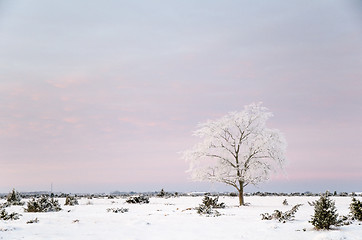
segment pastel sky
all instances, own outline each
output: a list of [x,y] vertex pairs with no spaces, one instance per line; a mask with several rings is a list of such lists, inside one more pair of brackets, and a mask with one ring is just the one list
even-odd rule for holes
[[186,172],[188,166],[178,153],[191,147],[199,140],[191,135],[198,123],[218,118],[229,112],[242,110],[245,105],[260,101],[275,114],[268,123],[268,127],[280,129],[288,141],[286,175],[280,174],[258,188],[247,187],[246,191],[362,191],[362,5],[359,1],[315,0],[283,1],[237,1],[195,0],[175,1],[149,0],[139,1],[1,0],[0,7],[0,192],[8,192],[14,187],[21,191],[49,190],[52,182],[55,191],[72,192],[152,191],[163,189],[171,191],[191,191],[234,190],[222,185],[192,182]]

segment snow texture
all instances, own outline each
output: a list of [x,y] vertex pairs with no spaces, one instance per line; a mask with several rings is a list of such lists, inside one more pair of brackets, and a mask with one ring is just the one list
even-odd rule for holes
[[[286,211],[291,208],[282,204],[285,197],[270,196],[270,197],[248,196],[244,198],[249,206],[237,206],[237,197],[220,197],[219,201],[225,203],[226,208],[218,209],[222,216],[217,217],[207,217],[198,214],[196,208],[202,201],[202,197],[150,198],[150,204],[126,204],[126,198],[110,199],[105,198],[93,199],[79,199],[79,205],[73,206],[64,206],[65,198],[58,199],[62,206],[62,210],[58,212],[38,213],[28,213],[20,206],[13,206],[6,208],[10,212],[17,212],[23,215],[19,220],[10,221],[0,221],[0,240],[11,240],[23,239],[32,240],[47,240],[52,239],[63,240],[84,239],[88,240],[111,239],[145,239],[150,240],[154,239],[193,240],[212,239],[245,240],[261,239],[276,240],[340,240],[344,239],[353,240],[362,240],[362,223],[357,221],[351,225],[338,227],[328,231],[324,230],[320,231],[315,230],[309,222],[314,211],[313,207],[308,205],[308,201],[315,201],[320,197],[286,197],[290,205],[303,204],[295,215],[295,220],[282,223],[275,220],[266,221],[261,219],[260,213],[272,212],[276,209]],[[348,215],[351,198],[347,197],[331,197],[335,201],[339,215]],[[107,212],[108,208],[129,208],[128,212],[120,213]],[[27,224],[30,220],[38,218],[38,222]]]

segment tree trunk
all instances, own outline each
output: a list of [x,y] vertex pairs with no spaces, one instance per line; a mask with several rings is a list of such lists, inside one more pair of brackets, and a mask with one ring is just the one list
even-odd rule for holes
[[239,206],[245,205],[244,204],[244,200],[243,189],[243,185],[241,185],[238,191],[239,193]]

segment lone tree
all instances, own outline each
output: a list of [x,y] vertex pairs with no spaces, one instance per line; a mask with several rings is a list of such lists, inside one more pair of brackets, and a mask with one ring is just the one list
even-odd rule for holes
[[242,112],[232,112],[217,120],[213,121],[210,120],[199,125],[193,135],[200,137],[204,140],[197,144],[190,150],[184,152],[183,158],[190,162],[190,171],[192,175],[192,179],[198,181],[204,181],[221,182],[236,188],[239,194],[239,204],[244,205],[244,187],[250,184],[255,185],[269,179],[270,172],[275,170],[279,167],[282,168],[285,161],[286,142],[279,130],[266,128],[265,123],[272,115],[268,110],[259,103],[246,106]]

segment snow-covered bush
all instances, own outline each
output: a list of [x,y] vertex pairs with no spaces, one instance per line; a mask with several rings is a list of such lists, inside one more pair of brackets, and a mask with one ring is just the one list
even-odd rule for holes
[[109,208],[108,207],[107,212],[120,213],[124,213],[129,211],[129,209],[127,208]]
[[218,197],[213,198],[206,196],[205,196],[202,201],[202,204],[198,205],[200,206],[196,208],[198,213],[201,215],[214,216],[220,216],[221,214],[216,210],[213,209],[218,208],[225,208],[225,204],[223,203],[218,203]]
[[138,196],[134,197],[131,197],[125,201],[128,203],[133,204],[148,204],[149,202],[149,198],[145,196]]
[[27,224],[38,223],[39,222],[38,218],[36,218],[31,220],[30,220],[26,222]]
[[7,203],[6,203],[8,206],[13,205],[23,205],[26,203],[22,202],[21,201],[21,197],[19,193],[13,189],[11,193],[8,194],[7,199]]
[[282,211],[278,210],[274,210],[274,213],[272,214],[267,213],[261,214],[262,218],[262,220],[270,220],[275,219],[281,222],[285,223],[286,221],[290,221],[294,219],[295,215],[295,214],[298,210],[301,205],[302,207],[302,204],[298,204],[294,206],[293,205],[292,209],[287,211],[283,213]]
[[361,221],[362,221],[362,204],[359,199],[358,201],[356,198],[352,198],[352,203],[350,205],[350,209],[351,215],[352,215],[354,219]]
[[332,225],[337,226],[341,224],[341,220],[338,220],[338,216],[334,201],[329,198],[329,192],[324,193],[326,194],[321,195],[320,199],[313,202],[314,208],[314,214],[310,222],[317,229],[325,229],[329,230]]
[[0,212],[0,219],[3,220],[18,220],[21,215],[22,214],[19,214],[15,212],[8,214],[10,213],[7,213],[5,209],[2,209]]
[[169,194],[165,192],[163,188],[161,190],[157,195],[157,197],[165,197]]
[[27,208],[24,210],[27,212],[50,212],[59,211],[62,209],[61,208],[58,201],[53,198],[49,198],[48,196],[44,195],[37,199],[34,198],[27,203]]
[[218,203],[218,201],[219,197],[212,198],[212,197],[205,196],[202,201],[202,205],[209,206],[211,206],[213,208],[225,208],[225,204],[223,203]]
[[77,205],[79,204],[77,199],[73,196],[68,195],[67,197],[66,195],[65,204],[66,205],[72,206]]

